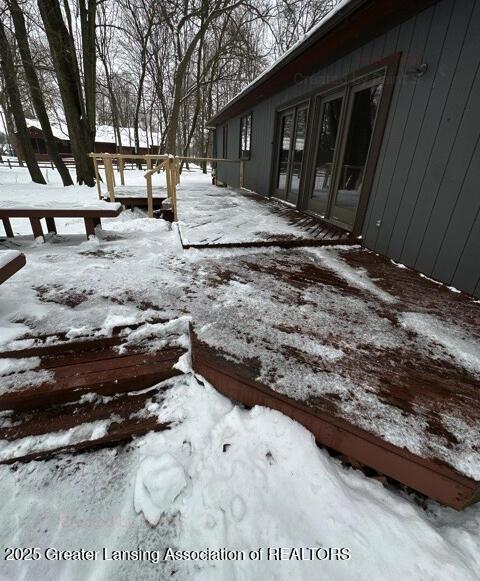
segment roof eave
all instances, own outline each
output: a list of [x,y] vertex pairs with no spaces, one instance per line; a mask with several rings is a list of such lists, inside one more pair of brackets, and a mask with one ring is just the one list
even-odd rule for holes
[[236,104],[243,100],[246,96],[272,78],[282,69],[301,55],[337,26],[341,22],[370,0],[351,0],[342,7],[330,18],[312,34],[299,44],[297,48],[288,53],[275,64],[266,74],[262,74],[244,90],[241,92],[219,111],[207,122],[207,126],[211,128],[215,127],[223,121],[226,113]]

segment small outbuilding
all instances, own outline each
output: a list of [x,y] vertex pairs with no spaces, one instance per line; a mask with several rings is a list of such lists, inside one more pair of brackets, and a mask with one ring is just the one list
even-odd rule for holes
[[[243,187],[266,196],[272,196],[357,235],[365,247],[415,269],[433,278],[480,298],[480,0],[343,0],[300,42],[209,120],[215,131],[214,152],[215,157],[244,160]],[[237,164],[217,162],[216,182],[239,188],[240,180]]]
[[[134,128],[120,128],[121,146],[119,144],[118,135],[112,126],[102,125],[97,127],[95,141],[95,152],[100,153],[114,153],[135,154],[135,147]],[[27,119],[27,126],[35,155],[38,160],[50,160],[46,147],[44,135],[38,120],[32,119]],[[52,126],[52,131],[55,138],[60,155],[65,158],[71,158],[72,154],[68,131],[68,129],[65,123],[58,123]],[[140,146],[138,152],[141,155],[158,153],[160,139],[158,133],[150,133],[140,128],[139,133]]]

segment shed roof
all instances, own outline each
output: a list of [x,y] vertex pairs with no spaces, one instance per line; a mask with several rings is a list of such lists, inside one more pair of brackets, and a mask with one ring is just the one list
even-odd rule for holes
[[[103,125],[97,125],[96,130],[95,144],[116,144],[115,132],[113,126]],[[139,132],[140,147],[145,148],[149,146],[157,147],[161,141],[159,133],[153,133],[153,144],[152,141],[152,136],[140,127]],[[53,134],[57,139],[64,140],[69,140],[69,135],[66,123],[58,121],[51,124]],[[134,129],[129,127],[121,127],[120,130],[123,146],[133,146],[135,141],[134,136]],[[36,119],[26,119],[28,128],[34,128],[41,131],[41,123]]]

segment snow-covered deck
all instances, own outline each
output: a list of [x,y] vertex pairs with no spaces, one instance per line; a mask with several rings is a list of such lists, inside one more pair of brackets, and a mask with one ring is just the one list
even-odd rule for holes
[[226,395],[249,406],[264,405],[280,410],[308,427],[322,444],[357,462],[457,508],[480,499],[480,310],[478,302],[361,248],[323,248],[285,251],[263,251],[237,257],[202,259],[196,273],[202,280],[203,292],[212,299],[201,303],[194,319],[196,334],[193,351],[193,367]]
[[[401,579],[442,578],[473,581],[478,578],[480,504],[458,514],[429,500],[425,511],[409,496],[345,467],[315,445],[311,433],[288,418],[293,405],[305,415],[293,416],[315,433],[318,440],[365,466],[362,450],[351,446],[345,454],[345,425],[381,450],[396,451],[395,462],[372,468],[391,476],[402,462],[407,477],[427,463],[439,469],[429,482],[457,481],[460,501],[468,483],[479,479],[480,304],[472,299],[356,247],[183,249],[176,227],[134,211],[106,220],[100,237],[84,241],[82,219],[60,219],[61,233],[42,243],[32,241],[26,221],[12,219],[15,240],[0,240],[0,248],[24,252],[28,265],[0,287],[0,386],[7,395],[51,379],[55,369],[34,350],[43,342],[64,364],[70,356],[86,369],[94,360],[113,361],[131,356],[116,349],[118,328],[136,353],[131,366],[165,348],[188,348],[188,322],[193,324],[199,342],[193,345],[193,365],[219,389],[239,400],[275,407],[281,399],[284,414],[258,406],[248,410],[223,396],[198,374],[194,375],[188,357],[183,356],[177,368],[179,375],[141,392],[126,379],[121,387],[132,392],[117,396],[82,392],[81,399],[60,410],[24,416],[0,412],[0,452],[5,459],[73,446],[94,446],[136,420],[139,433],[169,425],[168,430],[139,437],[128,446],[0,468],[0,494],[8,500],[0,506],[2,544],[29,547],[135,549],[175,547],[181,549],[320,546],[349,547],[353,558],[347,561],[173,562],[160,565],[149,561],[5,562],[5,574],[10,578],[119,578],[171,579],[173,574],[190,579],[262,578],[317,579],[320,565],[328,578],[354,579],[362,571],[366,579],[384,579],[389,570]],[[96,200],[96,191],[85,187],[66,188],[23,183],[20,171],[7,187],[0,187],[0,198],[29,204],[41,200],[90,203]],[[183,175],[181,188],[192,192],[210,190],[209,176]],[[326,439],[317,431],[319,413],[331,423]],[[78,347],[87,340],[104,344],[103,353]],[[135,186],[144,184],[143,173],[129,172],[127,179]],[[24,419],[28,423],[20,440],[9,440]],[[61,371],[74,386],[72,367]],[[237,392],[232,392],[232,378],[239,381]],[[409,559],[399,559],[399,546]]]
[[217,187],[205,180],[194,187],[179,187],[177,195],[179,229],[184,248],[230,247],[281,246],[285,247],[306,246],[323,246],[339,244],[350,244],[354,241],[349,234],[337,228],[275,200],[271,200],[248,191]]

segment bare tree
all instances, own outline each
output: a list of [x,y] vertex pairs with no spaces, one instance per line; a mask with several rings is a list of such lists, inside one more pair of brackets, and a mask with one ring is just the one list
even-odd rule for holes
[[17,81],[14,61],[4,26],[0,19],[0,57],[2,74],[4,78],[5,90],[8,100],[9,108],[15,121],[17,131],[16,134],[21,149],[21,153],[25,161],[32,179],[35,183],[44,184],[46,183],[37,162],[29,135],[19,91]]
[[8,4],[14,26],[17,43],[36,116],[39,121],[45,138],[46,148],[51,160],[53,161],[65,186],[72,185],[73,183],[68,170],[59,154],[57,145],[51,127],[44,101],[40,83],[35,68],[30,49],[24,15],[17,0],[8,0]]
[[[88,155],[93,149],[90,126],[87,117],[86,109],[81,88],[81,83],[77,58],[72,33],[65,24],[58,0],[38,0],[38,4],[48,40],[64,109],[73,154],[75,159],[78,184],[95,185],[94,171],[92,162]],[[68,23],[71,19],[69,10],[66,10]]]

